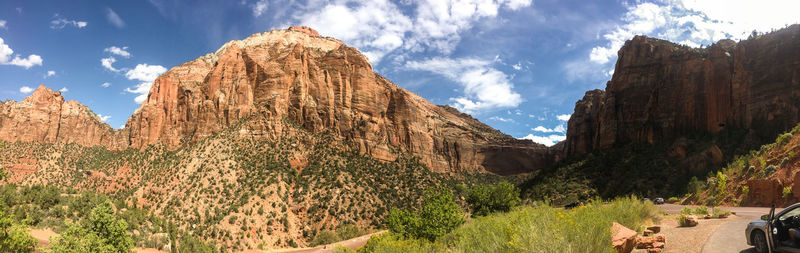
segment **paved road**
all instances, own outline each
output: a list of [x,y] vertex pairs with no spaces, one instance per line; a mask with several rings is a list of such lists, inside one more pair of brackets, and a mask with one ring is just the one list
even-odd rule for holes
[[[736,216],[731,216],[727,222],[719,227],[707,240],[701,252],[706,253],[746,253],[755,252],[752,247],[747,245],[744,233],[745,228],[750,221],[755,219],[759,219],[761,215],[769,213],[769,208],[761,207],[723,207],[723,209],[736,212]],[[679,214],[681,209],[685,206],[680,205],[666,204],[660,207],[670,214]],[[696,206],[689,206],[693,208]],[[780,210],[779,208],[776,212]]]

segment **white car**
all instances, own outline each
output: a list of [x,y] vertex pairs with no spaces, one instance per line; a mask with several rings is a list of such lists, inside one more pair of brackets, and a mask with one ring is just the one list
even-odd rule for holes
[[796,203],[775,214],[775,205],[773,205],[768,215],[764,215],[758,220],[751,221],[746,228],[745,233],[748,245],[754,246],[756,251],[760,253],[783,252],[796,252],[800,253],[800,245],[791,241],[789,234],[789,228],[800,229],[800,203]]

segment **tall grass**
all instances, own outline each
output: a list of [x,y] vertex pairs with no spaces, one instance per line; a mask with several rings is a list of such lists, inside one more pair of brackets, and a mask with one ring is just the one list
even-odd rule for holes
[[570,210],[566,210],[545,205],[534,206],[524,206],[507,213],[498,213],[474,219],[449,234],[439,238],[434,244],[417,240],[405,240],[392,235],[388,235],[370,241],[360,252],[402,252],[402,250],[411,250],[417,252],[439,252],[443,251],[462,252],[613,252],[611,244],[611,223],[617,222],[629,228],[639,231],[651,220],[659,219],[660,210],[649,202],[645,203],[635,198],[628,197],[606,202],[595,200],[586,205]]

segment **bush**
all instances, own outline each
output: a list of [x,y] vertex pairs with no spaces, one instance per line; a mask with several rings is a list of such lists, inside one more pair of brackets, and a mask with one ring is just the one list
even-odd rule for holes
[[361,235],[361,232],[358,227],[354,224],[345,224],[338,226],[336,229],[336,233],[340,240],[344,240],[357,237]]
[[507,182],[501,182],[496,185],[488,187],[480,185],[470,189],[467,195],[467,202],[472,206],[473,212],[473,216],[484,216],[492,212],[500,211],[507,212],[513,207],[520,203],[519,191],[514,185]]
[[393,208],[386,220],[387,226],[391,231],[410,238],[423,238],[433,242],[438,237],[448,233],[460,225],[464,223],[463,211],[459,207],[454,201],[452,193],[444,187],[427,190],[420,209],[415,213],[410,211]]
[[691,208],[687,207],[683,207],[681,210],[681,214],[684,215],[691,215],[693,212]]
[[792,193],[792,188],[790,187],[783,187],[782,192],[782,194],[783,198],[788,200],[791,197]]
[[790,141],[792,137],[792,133],[785,133],[780,135],[779,135],[776,140],[776,143],[779,145],[784,145]]
[[678,219],[679,225],[681,227],[687,227],[689,226],[688,221],[688,214],[681,214]]
[[697,179],[699,178],[693,176],[687,186],[687,191],[689,194],[693,194],[696,195],[700,193],[703,187],[703,182]]
[[693,212],[694,214],[698,214],[703,215],[709,214],[708,208],[705,206],[697,206]]
[[327,244],[334,243],[340,241],[340,239],[338,235],[334,232],[326,229],[327,230],[322,230],[317,233],[317,234],[311,242],[311,246],[325,245]]
[[127,233],[128,224],[123,220],[117,218],[114,212],[113,204],[107,200],[94,208],[89,215],[88,219],[84,221],[82,225],[74,224],[70,224],[68,229],[63,233],[55,238],[52,244],[51,252],[57,253],[64,252],[129,252],[133,247],[133,241]]
[[676,197],[671,197],[666,201],[669,203],[676,203],[680,201],[680,199]]
[[762,178],[764,178],[768,177],[774,173],[777,169],[778,168],[774,165],[768,165],[762,172]]
[[731,214],[731,212],[726,210],[722,210],[722,209],[718,207],[714,207],[713,209],[713,213],[712,218],[717,218],[726,217]]
[[8,216],[2,211],[0,211],[0,252],[33,252],[37,242],[29,233],[26,226],[13,224],[12,218]]

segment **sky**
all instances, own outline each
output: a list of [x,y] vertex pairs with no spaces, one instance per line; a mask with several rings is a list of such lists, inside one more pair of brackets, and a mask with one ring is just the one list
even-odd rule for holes
[[88,106],[113,128],[121,128],[144,99],[156,77],[171,68],[216,50],[228,41],[245,38],[251,34],[298,25],[311,26],[322,35],[337,38],[358,49],[368,57],[377,73],[436,104],[449,104],[510,135],[550,146],[565,139],[566,124],[577,102],[588,90],[603,89],[612,76],[618,49],[634,35],[646,35],[694,47],[703,47],[725,38],[743,40],[754,31],[764,33],[800,22],[800,0],[733,1],[729,0],[654,0],[650,1],[584,0],[271,0],[191,1],[187,0],[73,1],[1,0],[0,5],[0,100],[22,100],[41,84],[62,92],[65,98]]

